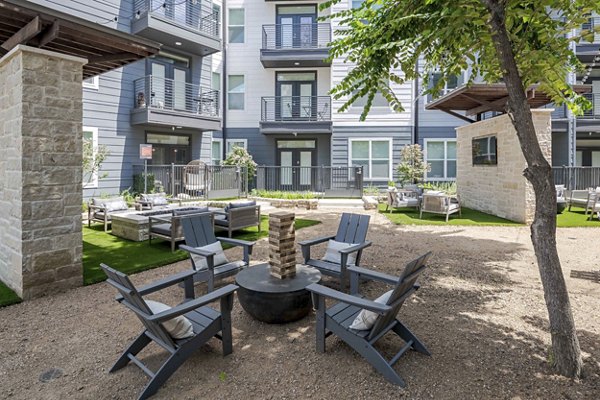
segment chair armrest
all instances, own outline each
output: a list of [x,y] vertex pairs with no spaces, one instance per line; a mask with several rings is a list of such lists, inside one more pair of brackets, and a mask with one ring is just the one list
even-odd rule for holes
[[395,285],[399,282],[399,277],[375,271],[360,267],[352,266],[347,268],[351,275],[358,275],[359,278],[364,277],[374,280],[383,282],[387,283],[391,285]]
[[234,246],[243,246],[250,247],[255,245],[257,243],[254,241],[252,242],[243,240],[230,238],[222,237],[217,237],[217,241],[218,240],[222,242],[230,244]]
[[299,242],[297,243],[301,246],[311,246],[322,243],[335,238],[335,234],[330,236],[313,239],[311,239]]
[[319,284],[311,284],[306,287],[306,289],[317,295],[333,299],[344,303],[353,305],[382,315],[389,311],[392,308],[390,306],[367,299],[347,294],[324,286]]
[[[162,279],[143,286],[138,289],[138,293],[142,296],[155,292],[174,285],[180,282],[184,281],[188,278],[192,277],[197,271],[191,270],[187,270],[177,274],[166,277]],[[123,300],[123,297],[119,295],[115,299],[120,302]]]
[[154,220],[167,223],[171,223],[172,221],[172,219],[170,218],[161,217],[157,216],[152,216],[148,217],[150,221],[154,221]]
[[191,247],[187,245],[180,245],[179,248],[181,249],[200,256],[208,258],[209,257],[213,257],[217,253]]
[[343,249],[339,250],[340,253],[344,254],[348,254],[356,252],[372,245],[372,242],[368,241]]
[[223,210],[216,210],[211,212],[214,214],[227,215],[229,214]]
[[91,210],[96,210],[105,211],[106,209],[107,208],[103,206],[99,206],[90,204],[88,208]]
[[151,316],[146,319],[157,322],[163,322],[184,314],[200,307],[218,300],[223,297],[233,294],[239,287],[232,284],[226,286],[195,299],[181,304],[170,309]]

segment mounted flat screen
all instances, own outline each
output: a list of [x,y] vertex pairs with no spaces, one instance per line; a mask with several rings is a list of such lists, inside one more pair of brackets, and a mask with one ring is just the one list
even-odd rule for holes
[[474,138],[472,140],[472,149],[473,165],[497,165],[497,140],[496,136],[486,136],[488,137]]

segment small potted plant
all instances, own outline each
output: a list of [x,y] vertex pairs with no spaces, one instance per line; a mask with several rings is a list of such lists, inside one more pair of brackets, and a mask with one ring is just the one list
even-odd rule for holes
[[388,180],[388,190],[392,191],[396,189],[396,183],[394,181],[390,180],[389,182]]

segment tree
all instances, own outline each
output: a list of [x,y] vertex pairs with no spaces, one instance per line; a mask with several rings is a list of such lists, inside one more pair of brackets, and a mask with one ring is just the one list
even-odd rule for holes
[[[93,140],[84,138],[82,151],[83,161],[83,168],[84,180],[83,185],[90,183],[99,172],[101,166],[110,153],[105,145],[101,145],[94,148]],[[106,173],[98,177],[100,178],[106,177],[109,174]]]
[[[342,28],[337,31],[339,38],[332,43],[330,57],[342,57],[356,65],[332,91],[333,98],[346,100],[340,111],[345,111],[357,98],[366,97],[367,101],[361,119],[368,114],[375,94],[380,91],[396,111],[404,110],[387,82],[399,84],[416,79],[423,79],[425,87],[432,86],[423,93],[437,95],[448,80],[470,68],[469,85],[477,76],[488,82],[504,81],[508,91],[507,112],[515,128],[527,165],[524,175],[535,191],[536,209],[531,229],[531,236],[543,287],[549,317],[554,365],[559,373],[573,378],[582,374],[582,360],[568,294],[556,248],[556,210],[552,171],[539,146],[526,93],[527,88],[536,83],[557,105],[566,104],[576,115],[589,106],[588,102],[576,94],[566,79],[569,73],[582,67],[570,46],[571,40],[585,40],[594,34],[586,30],[570,38],[571,34],[585,23],[591,12],[600,12],[600,1],[589,0],[366,0],[361,7],[332,14],[331,19],[338,19]],[[435,70],[440,80],[430,82],[429,77]],[[321,5],[325,9],[340,0],[332,0]]]
[[248,181],[256,175],[257,165],[253,158],[245,148],[237,146],[234,146],[232,150],[227,157],[223,162],[223,165],[230,165],[246,168],[247,175],[246,176],[246,188],[248,188]]
[[403,186],[407,183],[416,183],[423,180],[425,172],[429,172],[431,168],[430,164],[424,162],[422,149],[421,151],[421,145],[416,144],[412,145],[407,145],[402,148],[401,155],[401,161],[396,168],[400,181]]

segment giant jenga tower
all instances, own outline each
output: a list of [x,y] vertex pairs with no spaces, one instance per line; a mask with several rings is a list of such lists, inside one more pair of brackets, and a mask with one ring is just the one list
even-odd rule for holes
[[295,276],[296,272],[295,227],[294,226],[295,214],[290,212],[282,211],[269,214],[269,254],[270,274],[276,278],[283,279]]

